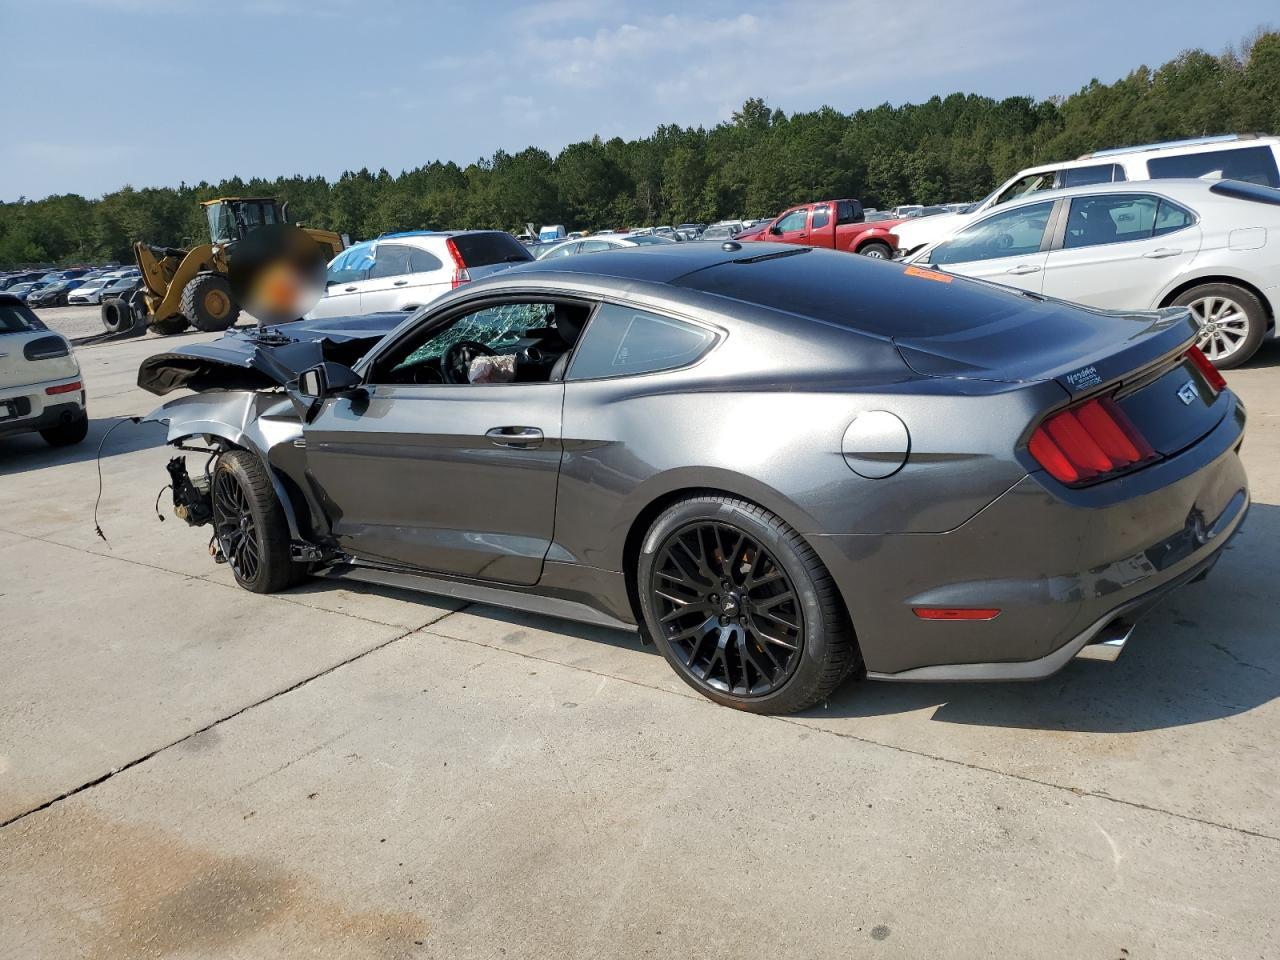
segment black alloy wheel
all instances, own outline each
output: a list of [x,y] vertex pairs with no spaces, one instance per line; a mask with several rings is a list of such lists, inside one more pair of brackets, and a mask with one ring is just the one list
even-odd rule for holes
[[773,692],[790,677],[799,658],[804,636],[804,617],[794,586],[774,556],[744,531],[721,521],[706,521],[685,526],[669,536],[658,552],[649,586],[664,638],[682,658],[684,668],[701,684],[736,697],[757,697]]
[[213,490],[213,515],[216,538],[224,556],[239,582],[251,582],[257,579],[262,563],[262,554],[258,531],[247,493],[232,471],[221,471],[215,476]]
[[271,593],[300,582],[307,574],[307,564],[293,562],[288,523],[266,467],[260,458],[249,450],[228,450],[220,455],[213,469],[210,493],[214,536],[223,557],[230,567],[238,584],[252,592]]

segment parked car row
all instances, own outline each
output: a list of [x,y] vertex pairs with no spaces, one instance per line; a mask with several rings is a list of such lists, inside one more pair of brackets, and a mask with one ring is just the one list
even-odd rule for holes
[[0,275],[0,290],[34,307],[49,307],[73,304],[98,304],[104,297],[127,296],[140,284],[140,272],[137,267],[120,268],[114,264],[101,268],[78,267],[61,270],[16,272]]

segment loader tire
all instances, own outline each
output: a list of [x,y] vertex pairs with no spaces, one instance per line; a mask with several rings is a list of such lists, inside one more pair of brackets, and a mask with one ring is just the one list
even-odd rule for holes
[[181,333],[187,329],[189,325],[187,318],[181,314],[177,314],[158,320],[152,319],[149,325],[150,329],[161,335],[167,336]]
[[199,330],[205,332],[221,332],[236,323],[240,309],[233,296],[227,278],[218,274],[200,274],[188,282],[181,295],[181,312]]
[[132,312],[127,302],[120,298],[111,298],[102,301],[100,308],[100,315],[104,329],[109,333],[121,333],[132,328],[133,324]]

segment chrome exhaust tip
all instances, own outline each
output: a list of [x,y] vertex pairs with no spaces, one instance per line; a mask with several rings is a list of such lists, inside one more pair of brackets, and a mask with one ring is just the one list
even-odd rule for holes
[[1119,618],[1112,621],[1096,634],[1094,638],[1076,654],[1076,658],[1114,663],[1119,657],[1126,643],[1136,627],[1136,623]]

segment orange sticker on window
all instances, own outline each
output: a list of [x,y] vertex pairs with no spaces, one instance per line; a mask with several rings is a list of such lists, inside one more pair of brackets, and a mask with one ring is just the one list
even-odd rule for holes
[[926,269],[911,265],[906,268],[904,272],[907,275],[949,284],[954,280],[952,276],[946,273]]

